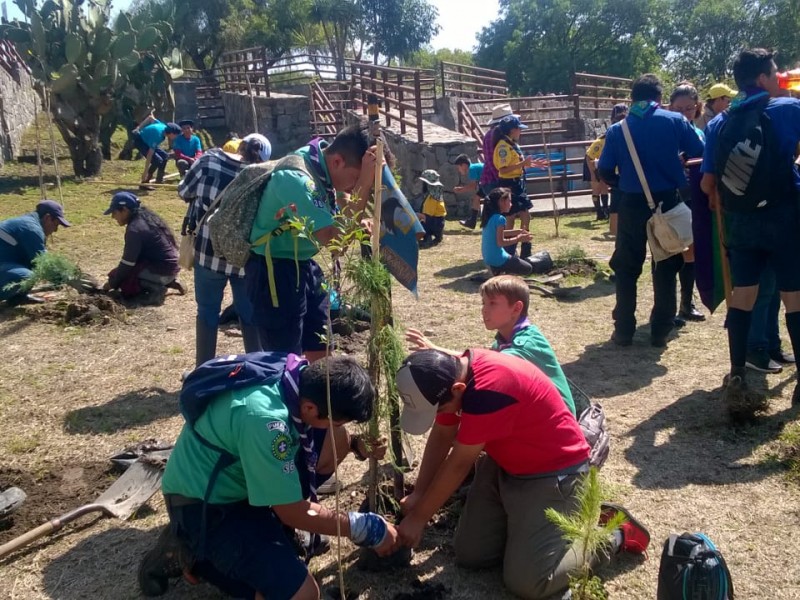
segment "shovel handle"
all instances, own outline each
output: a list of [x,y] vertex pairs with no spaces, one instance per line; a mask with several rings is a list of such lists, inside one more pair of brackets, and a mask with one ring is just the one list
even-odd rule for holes
[[53,519],[34,529],[27,532],[8,542],[0,547],[0,559],[15,551],[44,536],[59,530],[64,526],[60,519]]

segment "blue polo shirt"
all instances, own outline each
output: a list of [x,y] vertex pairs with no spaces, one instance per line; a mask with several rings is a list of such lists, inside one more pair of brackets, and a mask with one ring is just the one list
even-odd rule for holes
[[[633,114],[634,106],[626,119],[650,189],[654,193],[678,189],[686,187],[686,178],[683,164],[679,156],[682,151],[689,158],[701,157],[703,153],[703,143],[696,133],[694,126],[680,114],[652,106],[640,116]],[[607,172],[619,171],[619,188],[622,192],[642,195],[643,191],[626,144],[620,122],[607,129],[606,142],[598,162],[598,169]]]
[[[774,124],[774,128],[779,144],[779,149],[776,155],[783,157],[789,162],[793,162],[797,145],[800,140],[800,100],[787,97],[771,98],[765,109]],[[701,169],[701,173],[715,174],[715,154],[717,143],[717,137],[722,126],[728,117],[728,111],[724,111],[711,120],[705,129],[706,143]],[[745,109],[749,105],[762,99],[766,93],[753,90],[742,100],[737,98],[731,109],[735,111],[737,106]],[[797,167],[792,167],[795,185],[800,190],[800,174]]]
[[141,138],[148,147],[155,150],[165,138],[166,124],[159,121],[156,121],[139,130],[139,134]]
[[172,148],[193,159],[197,153],[202,151],[202,145],[198,136],[193,135],[188,139],[182,134],[176,137],[175,137],[172,143]]

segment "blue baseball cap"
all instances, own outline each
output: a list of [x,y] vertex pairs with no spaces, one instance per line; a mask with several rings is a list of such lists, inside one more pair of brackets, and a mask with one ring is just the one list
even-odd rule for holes
[[182,132],[181,127],[177,124],[173,122],[166,123],[165,134],[179,134]]
[[507,134],[514,129],[528,129],[527,125],[523,124],[518,116],[514,115],[510,115],[503,118],[500,122],[498,126],[503,133]]
[[107,215],[111,214],[114,210],[118,210],[124,208],[131,210],[138,208],[140,206],[141,202],[137,196],[130,192],[117,192],[112,198],[109,208],[102,214]]
[[37,214],[41,218],[46,215],[49,215],[53,217],[64,227],[69,227],[72,225],[66,220],[63,208],[60,204],[53,200],[45,199],[37,204],[36,209]]

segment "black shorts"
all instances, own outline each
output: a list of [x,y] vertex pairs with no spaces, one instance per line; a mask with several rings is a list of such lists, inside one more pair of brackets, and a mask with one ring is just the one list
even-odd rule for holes
[[521,212],[530,210],[533,206],[532,201],[528,198],[526,185],[524,177],[516,179],[500,179],[497,187],[505,187],[511,189],[512,199],[512,204],[509,215],[514,215]]

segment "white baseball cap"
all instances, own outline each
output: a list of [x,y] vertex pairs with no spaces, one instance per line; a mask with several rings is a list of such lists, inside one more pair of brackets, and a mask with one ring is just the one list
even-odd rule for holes
[[400,420],[401,429],[412,435],[422,435],[433,425],[440,402],[450,400],[451,389],[457,378],[459,358],[437,350],[422,350],[409,355],[404,361],[397,373],[396,380],[398,392],[403,401],[403,408]]

